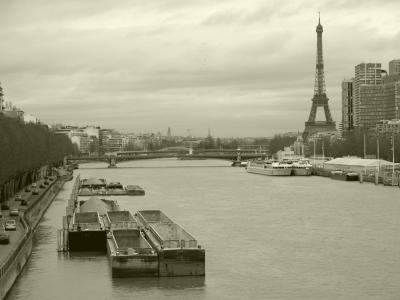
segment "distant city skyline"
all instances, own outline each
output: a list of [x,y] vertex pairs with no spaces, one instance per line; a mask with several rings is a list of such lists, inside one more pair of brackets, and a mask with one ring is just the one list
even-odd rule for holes
[[165,134],[169,126],[174,135],[186,136],[189,128],[194,136],[206,136],[209,127],[214,136],[270,136],[275,133],[302,130],[309,113],[314,83],[316,44],[315,28],[320,10],[324,33],[323,39],[326,85],[332,117],[338,124],[341,120],[341,82],[354,72],[355,66],[363,62],[382,62],[382,68],[388,70],[389,61],[399,59],[400,35],[397,18],[400,5],[399,1],[364,1],[362,7],[357,0],[283,3],[276,1],[252,1],[250,7],[247,1],[182,1],[178,0],[145,2],[139,1],[71,1],[59,3],[50,0],[0,2],[1,19],[0,77],[5,99],[47,123],[61,123],[75,125],[98,125],[104,128],[113,128],[122,132],[161,132]]

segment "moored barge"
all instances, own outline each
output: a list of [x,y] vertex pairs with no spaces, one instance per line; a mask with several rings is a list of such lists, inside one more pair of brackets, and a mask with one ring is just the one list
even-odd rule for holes
[[158,270],[159,276],[191,276],[195,275],[205,276],[205,250],[198,244],[196,239],[184,229],[170,219],[162,212],[158,210],[143,210],[137,212],[135,215],[140,225],[144,227],[144,233],[151,246],[158,252],[159,268]]
[[105,179],[97,178],[91,178],[85,179],[80,180],[78,195],[81,196],[90,196],[101,195],[106,196],[129,195],[144,195],[145,193],[141,187],[137,185],[129,185],[125,187],[119,182],[112,182],[108,184]]
[[126,194],[129,195],[145,195],[145,193],[144,189],[137,185],[127,185],[125,188]]
[[68,250],[73,252],[76,251],[97,251],[106,252],[106,227],[103,218],[108,211],[118,210],[119,208],[116,202],[111,200],[100,199],[96,197],[91,197],[90,199],[84,202],[80,202],[79,206],[72,215],[71,218],[67,218],[66,222],[68,223],[64,226],[68,228]]
[[112,266],[112,277],[119,277],[198,276],[205,276],[205,250],[200,247],[195,238],[179,225],[175,223],[159,210],[139,211],[133,217],[129,211],[121,211],[116,201],[101,199],[93,197],[86,201],[78,201],[78,193],[79,175],[66,208],[67,215],[63,217],[63,229],[58,230],[58,251],[96,251],[107,252]]
[[147,241],[132,215],[127,211],[116,211],[107,213],[107,220],[110,225],[110,230],[107,236],[107,249],[112,268],[112,277],[135,277],[158,276],[158,257],[156,252]]

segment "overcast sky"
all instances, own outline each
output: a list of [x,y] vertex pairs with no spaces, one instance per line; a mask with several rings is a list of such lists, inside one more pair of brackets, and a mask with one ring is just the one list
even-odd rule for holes
[[381,62],[386,69],[389,60],[400,58],[400,1],[336,0],[331,1],[185,0],[98,0],[94,1],[72,0],[0,0],[0,78],[6,99],[45,122],[78,125],[92,124],[128,132],[166,132],[170,126],[173,134],[184,135],[189,128],[194,135],[205,136],[209,127],[213,136],[267,136],[279,132],[303,130],[310,110],[314,82],[316,47],[316,28],[319,10],[324,29],[323,40],[327,91],[334,120],[339,123],[341,116],[341,80],[353,76],[355,65],[361,62]]

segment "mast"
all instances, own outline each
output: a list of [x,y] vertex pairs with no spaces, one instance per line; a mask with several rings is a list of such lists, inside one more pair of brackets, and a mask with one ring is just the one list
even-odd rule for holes
[[364,159],[366,159],[366,137],[364,133],[364,145],[363,143],[364,147]]
[[378,135],[377,142],[377,150],[378,166],[378,174],[379,176],[380,168],[380,156],[379,149],[380,151],[379,146],[379,137]]
[[394,167],[395,161],[394,163],[395,157],[395,144],[394,135],[392,132],[392,143],[393,143],[392,147],[393,145],[392,150],[392,173],[394,176]]

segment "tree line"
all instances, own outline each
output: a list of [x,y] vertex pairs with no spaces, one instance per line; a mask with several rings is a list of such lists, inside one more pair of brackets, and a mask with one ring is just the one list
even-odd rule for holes
[[[362,130],[353,130],[352,132],[346,133],[342,139],[333,140],[328,137],[316,141],[316,155],[322,155],[322,149],[324,149],[324,155],[328,157],[336,157],[351,156],[364,157],[364,136],[365,138],[365,154],[369,157],[378,157],[378,139],[379,141],[379,158],[392,161],[393,157],[393,148],[392,135],[389,134],[381,135]],[[394,147],[395,161],[400,161],[400,134],[394,134]],[[312,142],[309,146],[309,154],[312,155],[313,150],[313,146]]]
[[56,134],[48,130],[48,128],[42,125],[30,124],[25,124],[18,120],[13,119],[0,115],[0,185],[8,180],[20,174],[40,167],[47,164],[53,164],[62,161],[65,155],[74,153],[74,149],[72,144],[68,137],[62,134]]

